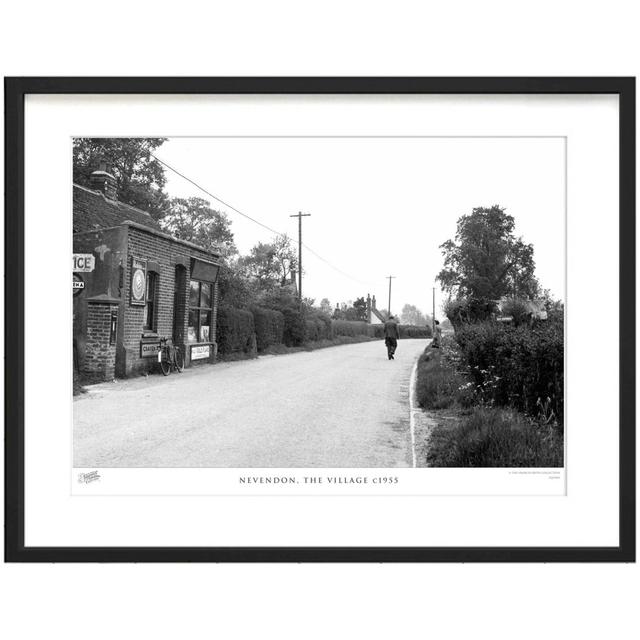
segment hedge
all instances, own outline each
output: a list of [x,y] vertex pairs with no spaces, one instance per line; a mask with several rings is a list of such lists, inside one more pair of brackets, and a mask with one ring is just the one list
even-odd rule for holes
[[254,315],[249,311],[227,306],[223,306],[218,309],[217,324],[217,334],[218,350],[221,355],[226,355],[234,353],[250,353],[255,350],[255,334]]
[[285,321],[283,313],[273,310],[260,307],[252,307],[251,311],[253,315],[256,337],[257,349],[261,352],[273,345],[282,344],[283,342],[284,327]]
[[[415,338],[430,338],[432,335],[431,327],[427,326],[403,325],[398,325],[399,335],[400,339]],[[373,328],[373,335],[377,338],[384,338],[384,325],[380,324],[378,325],[371,325]]]
[[563,420],[564,358],[564,335],[562,318],[538,322],[531,328],[525,326],[515,327],[494,322],[463,325],[456,330],[456,340],[460,346],[474,383],[486,400],[499,405],[512,407],[535,416],[542,411],[548,416],[552,410],[561,425]]
[[367,336],[374,337],[375,330],[374,330],[373,326],[363,321],[331,320],[333,335],[336,336]]

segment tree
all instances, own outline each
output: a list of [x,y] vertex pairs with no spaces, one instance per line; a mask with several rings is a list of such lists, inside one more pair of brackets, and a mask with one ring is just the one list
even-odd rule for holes
[[532,298],[537,294],[539,286],[534,274],[533,246],[514,236],[514,218],[497,205],[490,208],[474,208],[472,213],[458,219],[455,240],[449,240],[440,246],[444,256],[444,267],[437,277],[444,289],[458,298],[468,298],[480,301],[494,301],[506,296]]
[[168,212],[168,197],[164,190],[166,179],[163,165],[150,155],[165,142],[166,138],[75,138],[73,142],[73,179],[75,183],[91,188],[90,174],[99,168],[101,162],[106,163],[109,170],[117,180],[117,194],[119,200],[148,212],[158,221]]
[[196,196],[187,199],[175,198],[170,200],[169,212],[161,221],[162,228],[176,237],[192,242],[209,250],[219,250],[224,257],[229,257],[238,253],[236,248],[229,218],[222,212],[212,209],[209,202]]
[[423,326],[429,324],[426,317],[416,306],[407,303],[403,306],[400,318],[402,324],[405,324],[417,326]]
[[333,308],[328,298],[323,298],[320,303],[320,311],[328,315],[332,315],[333,311]]
[[241,264],[248,276],[257,280],[264,287],[282,286],[288,283],[291,277],[291,271],[297,269],[297,259],[290,239],[285,235],[275,237],[271,243],[260,243],[252,248],[250,254],[241,258]]

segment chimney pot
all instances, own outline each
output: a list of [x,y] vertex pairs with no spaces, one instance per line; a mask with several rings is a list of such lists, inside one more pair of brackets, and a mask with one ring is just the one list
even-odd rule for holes
[[90,182],[92,189],[99,191],[104,194],[105,197],[111,200],[117,200],[117,182],[115,177],[111,174],[108,165],[104,160],[99,163],[99,169],[94,171],[90,175]]

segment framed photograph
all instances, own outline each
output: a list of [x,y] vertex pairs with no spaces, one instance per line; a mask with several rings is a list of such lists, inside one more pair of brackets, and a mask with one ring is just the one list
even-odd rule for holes
[[63,78],[5,78],[6,238],[6,411],[5,560],[15,562],[634,562],[635,550],[635,78]]

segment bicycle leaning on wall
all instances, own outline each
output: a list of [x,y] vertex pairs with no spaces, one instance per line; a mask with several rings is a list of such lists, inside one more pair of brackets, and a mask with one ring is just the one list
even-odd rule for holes
[[172,369],[175,368],[178,372],[182,372],[184,369],[184,356],[180,348],[172,344],[167,337],[160,337],[160,349],[157,356],[163,375],[167,376],[170,374]]

